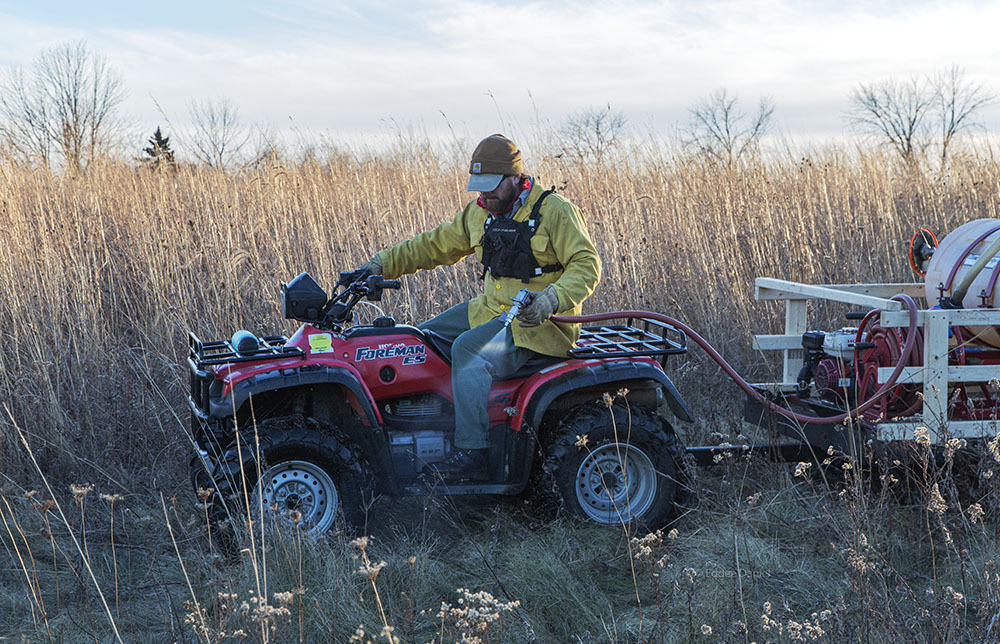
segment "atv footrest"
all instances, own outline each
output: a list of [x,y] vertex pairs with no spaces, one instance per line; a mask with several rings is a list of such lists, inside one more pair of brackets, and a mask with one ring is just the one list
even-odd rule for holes
[[406,485],[402,487],[403,494],[410,496],[422,496],[430,494],[443,495],[482,495],[486,494],[507,495],[516,494],[522,491],[525,486],[518,484],[479,483],[470,482],[466,483],[436,482],[430,480],[424,485]]

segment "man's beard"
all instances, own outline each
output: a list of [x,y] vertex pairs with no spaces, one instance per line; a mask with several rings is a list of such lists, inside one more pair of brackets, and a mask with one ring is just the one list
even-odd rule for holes
[[503,214],[510,210],[517,197],[517,194],[515,194],[507,200],[496,199],[498,198],[482,199],[485,209],[494,214]]

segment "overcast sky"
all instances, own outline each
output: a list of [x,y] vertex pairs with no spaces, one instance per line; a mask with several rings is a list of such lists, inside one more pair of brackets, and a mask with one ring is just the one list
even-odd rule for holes
[[[987,82],[992,92],[1000,91],[1000,2],[854,1],[819,2],[706,0],[701,2],[637,0],[611,2],[440,0],[417,1],[321,2],[311,0],[126,2],[61,2],[0,0],[0,65],[29,65],[41,49],[81,38],[121,71],[130,92],[126,110],[145,131],[166,124],[153,99],[176,129],[186,125],[189,101],[228,97],[237,104],[244,118],[284,132],[292,128],[337,138],[387,133],[396,123],[442,133],[450,123],[460,136],[476,139],[498,130],[529,131],[537,119],[558,125],[569,113],[609,104],[626,115],[632,124],[666,133],[687,119],[687,109],[709,92],[724,86],[752,109],[762,94],[774,99],[776,129],[801,141],[840,135],[848,94],[859,82],[932,73],[957,63],[970,78]],[[1000,109],[985,114],[992,129],[1000,125]]]

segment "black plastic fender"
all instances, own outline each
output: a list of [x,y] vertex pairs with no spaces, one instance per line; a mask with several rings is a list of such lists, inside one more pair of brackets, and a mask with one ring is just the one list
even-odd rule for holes
[[545,384],[533,394],[525,412],[524,419],[531,427],[538,428],[546,410],[552,402],[565,393],[584,388],[640,380],[655,381],[660,387],[666,401],[671,410],[678,419],[688,422],[693,420],[685,402],[668,376],[655,364],[625,360],[616,360],[594,365],[584,366],[562,375]]
[[304,365],[276,369],[272,371],[256,374],[236,383],[228,395],[220,399],[210,399],[209,418],[225,418],[233,415],[235,410],[239,410],[250,396],[292,387],[317,384],[334,384],[342,386],[352,392],[363,408],[368,426],[379,427],[380,423],[369,393],[362,383],[346,368],[323,365]]

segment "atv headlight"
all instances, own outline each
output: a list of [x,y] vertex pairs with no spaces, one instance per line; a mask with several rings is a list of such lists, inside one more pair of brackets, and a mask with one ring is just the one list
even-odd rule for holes
[[293,319],[305,322],[318,322],[322,321],[324,307],[328,300],[327,294],[308,273],[302,273],[288,284],[282,284],[282,311],[285,319]]

